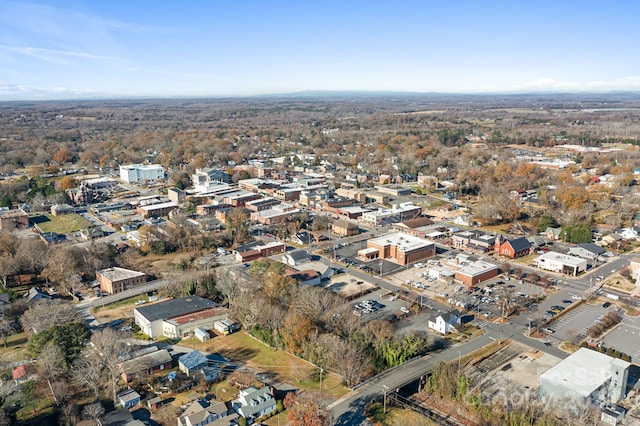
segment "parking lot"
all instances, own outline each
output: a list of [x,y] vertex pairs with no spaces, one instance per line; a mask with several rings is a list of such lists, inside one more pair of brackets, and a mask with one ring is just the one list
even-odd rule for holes
[[418,264],[413,267],[400,271],[387,278],[394,284],[400,287],[409,285],[415,291],[427,298],[436,298],[449,304],[452,308],[473,313],[480,318],[488,320],[493,320],[501,315],[501,309],[499,303],[500,297],[509,297],[511,305],[526,309],[533,307],[533,301],[543,294],[539,287],[519,281],[509,277],[499,276],[478,285],[471,289],[464,286],[440,279],[429,278],[428,271],[430,265],[427,260],[423,265]]
[[394,294],[390,294],[383,290],[378,290],[350,302],[352,309],[351,313],[366,322],[376,319],[389,319],[396,315],[400,316],[408,314],[410,304],[406,302]]
[[368,262],[364,262],[356,258],[358,251],[366,247],[366,241],[357,241],[359,242],[345,243],[334,245],[328,248],[327,256],[333,257],[335,253],[335,260],[346,266],[353,266],[371,274],[376,275],[388,276],[400,270],[407,269],[407,267],[382,259],[378,259]]
[[640,347],[638,344],[638,340],[640,336],[640,318],[636,317],[630,317],[625,315],[622,322],[607,334],[603,339],[605,346],[614,348],[631,356],[633,363],[640,359]]
[[568,340],[578,341],[586,338],[589,328],[597,322],[598,318],[606,314],[611,311],[613,307],[603,308],[600,304],[594,305],[583,303],[549,323],[546,328],[553,330],[552,337],[561,341]]

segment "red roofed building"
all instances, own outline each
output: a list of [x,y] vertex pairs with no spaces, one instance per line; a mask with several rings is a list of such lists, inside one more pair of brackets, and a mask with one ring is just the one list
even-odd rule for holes
[[27,380],[28,376],[28,374],[27,369],[25,365],[20,365],[14,369],[12,375],[17,384],[21,383]]

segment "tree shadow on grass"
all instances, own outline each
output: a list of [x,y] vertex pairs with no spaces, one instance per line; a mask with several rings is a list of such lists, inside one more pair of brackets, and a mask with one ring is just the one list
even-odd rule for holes
[[44,215],[39,215],[29,218],[29,219],[32,223],[37,225],[38,224],[49,222],[51,221],[51,219]]
[[235,362],[245,362],[256,356],[258,352],[255,350],[247,348],[241,349],[224,349],[217,352],[224,357]]

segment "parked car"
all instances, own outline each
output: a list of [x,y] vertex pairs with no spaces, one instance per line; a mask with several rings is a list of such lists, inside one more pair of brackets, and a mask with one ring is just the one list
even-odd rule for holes
[[605,308],[607,308],[611,306],[611,302],[610,302],[606,301],[608,302],[603,303],[602,307]]
[[410,311],[407,307],[403,306],[400,309],[402,312],[408,314]]

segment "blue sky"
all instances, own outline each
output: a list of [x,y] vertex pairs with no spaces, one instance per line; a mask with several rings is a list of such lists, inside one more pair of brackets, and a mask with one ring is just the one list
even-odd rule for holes
[[181,1],[24,1],[0,0],[0,99],[56,99],[90,97],[171,96],[226,96],[287,93],[308,90],[375,90],[466,93],[495,92],[640,90],[640,24],[640,1],[454,1],[304,1],[185,0]]

